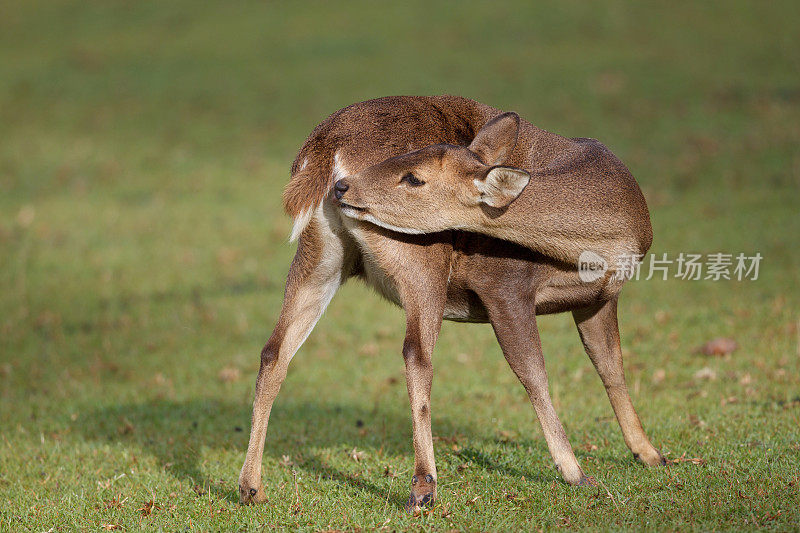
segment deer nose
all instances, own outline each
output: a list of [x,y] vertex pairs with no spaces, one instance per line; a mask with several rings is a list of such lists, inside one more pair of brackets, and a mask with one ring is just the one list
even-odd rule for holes
[[339,179],[341,180],[336,181],[334,185],[334,195],[337,200],[341,200],[345,193],[349,188],[349,184],[343,179]]

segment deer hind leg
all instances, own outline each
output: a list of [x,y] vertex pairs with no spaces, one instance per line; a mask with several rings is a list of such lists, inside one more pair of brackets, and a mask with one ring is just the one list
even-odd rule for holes
[[415,464],[411,484],[411,490],[406,509],[415,514],[424,506],[433,504],[437,496],[436,483],[437,479],[432,436],[430,401],[433,373],[431,357],[441,323],[442,312],[426,310],[425,315],[420,315],[413,311],[407,316],[407,330],[403,348],[407,386],[412,416],[413,444],[415,455]]
[[591,483],[580,467],[553,405],[549,392],[547,377],[536,320],[531,301],[522,299],[515,301],[511,299],[509,293],[490,300],[483,299],[494,330],[507,362],[526,390],[541,425],[548,448],[558,470],[566,482],[573,485],[582,485]]
[[449,238],[446,244],[434,236],[420,237],[417,244],[390,239],[375,240],[376,235],[371,235],[370,246],[381,251],[381,268],[391,280],[396,288],[406,314],[406,333],[403,348],[407,387],[411,410],[413,441],[415,461],[407,510],[416,514],[424,506],[433,504],[437,496],[437,478],[432,435],[430,398],[433,374],[431,357],[441,326],[447,294],[450,256]]
[[658,450],[652,445],[645,433],[639,418],[634,409],[625,381],[617,318],[617,299],[613,298],[598,306],[572,312],[586,352],[601,378],[623,434],[624,440],[636,459],[650,466],[667,464]]
[[271,336],[261,352],[261,363],[257,379],[250,438],[245,461],[239,477],[240,502],[244,504],[264,501],[266,497],[261,482],[262,457],[269,416],[273,403],[286,376],[289,362],[310,333],[341,283],[346,279],[348,270],[348,247],[331,229],[331,221],[336,222],[331,212],[320,207],[300,237],[297,251],[289,271],[283,304],[278,321]]

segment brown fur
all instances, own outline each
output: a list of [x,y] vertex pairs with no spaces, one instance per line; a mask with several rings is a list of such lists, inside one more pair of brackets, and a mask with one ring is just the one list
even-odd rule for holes
[[[333,157],[337,150],[343,150],[342,156],[359,166],[368,166],[386,158],[430,145],[444,142],[454,144],[468,144],[488,119],[499,111],[468,99],[451,96],[420,97],[416,96],[396,96],[380,98],[351,105],[334,113],[314,129],[301,148],[292,166],[292,175],[283,195],[284,209],[293,218],[307,210],[317,207],[329,191],[332,184]],[[301,170],[304,160],[307,165]]]
[[[285,296],[278,322],[263,351],[256,386],[250,441],[238,483],[243,504],[266,499],[261,482],[261,463],[270,410],[287,372],[289,361],[307,336],[340,283],[356,275],[406,311],[406,336],[402,350],[412,417],[415,463],[408,506],[413,512],[436,499],[438,478],[434,459],[431,420],[432,353],[443,319],[491,323],[508,363],[528,393],[555,463],[565,480],[575,485],[589,482],[579,466],[549,396],[546,373],[536,323],[537,314],[572,311],[586,350],[600,374],[628,445],[638,459],[650,465],[663,463],[660,453],[649,442],[630,401],[624,379],[616,318],[616,300],[621,285],[607,276],[588,284],[579,281],[574,266],[511,243],[472,233],[449,231],[420,235],[397,233],[369,223],[344,216],[330,193],[333,173],[356,174],[391,156],[433,144],[457,142],[466,147],[485,123],[500,111],[457,97],[396,97],[357,104],[334,114],[316,129],[304,145],[294,165],[292,180],[287,191],[287,210],[299,218],[305,211],[312,214],[302,229],[298,249],[288,275]],[[538,151],[542,159],[551,162],[558,159],[557,138]],[[531,149],[539,141],[526,133],[515,143]],[[308,169],[326,169],[322,174],[312,174]],[[444,158],[427,164],[446,165]]]
[[[554,258],[576,264],[581,251],[590,250],[605,258],[612,265],[617,265],[622,256],[646,253],[652,241],[652,232],[647,205],[635,180],[621,161],[599,141],[584,138],[568,139],[538,129],[511,113],[498,114],[480,128],[471,144],[441,142],[385,159],[358,172],[340,178],[337,198],[354,209],[343,209],[346,215],[410,233],[427,233],[457,228],[476,232],[511,241]],[[408,174],[420,179],[416,185],[402,180]]]

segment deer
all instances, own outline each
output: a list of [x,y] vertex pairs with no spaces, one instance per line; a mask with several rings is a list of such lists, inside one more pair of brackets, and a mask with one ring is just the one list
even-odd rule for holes
[[261,351],[247,452],[239,478],[240,503],[247,504],[266,501],[261,473],[269,416],[292,359],[317,323],[339,287],[350,278],[360,278],[387,300],[405,309],[406,327],[402,353],[411,412],[414,466],[406,508],[414,514],[438,500],[431,418],[432,354],[443,320],[491,324],[504,357],[528,394],[556,469],[566,483],[577,486],[594,484],[579,465],[551,399],[536,316],[571,311],[585,351],[599,374],[628,448],[639,462],[652,466],[667,464],[661,453],[652,445],[633,406],[625,380],[617,314],[619,292],[626,280],[611,268],[589,281],[582,280],[576,262],[581,250],[594,250],[603,258],[624,252],[645,253],[653,240],[648,211],[640,189],[623,164],[597,140],[566,138],[538,128],[517,116],[467,98],[445,95],[384,97],[354,104],[332,114],[312,131],[296,155],[283,197],[284,210],[294,219],[290,240],[297,240],[297,250],[289,268],[281,310],[272,334]]

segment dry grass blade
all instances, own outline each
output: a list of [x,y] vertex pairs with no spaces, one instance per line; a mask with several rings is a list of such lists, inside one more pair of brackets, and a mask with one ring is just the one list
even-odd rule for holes
[[697,457],[691,458],[687,458],[685,452],[679,457],[671,460],[671,463],[674,464],[689,463],[697,465],[702,465],[706,463],[705,459]]

